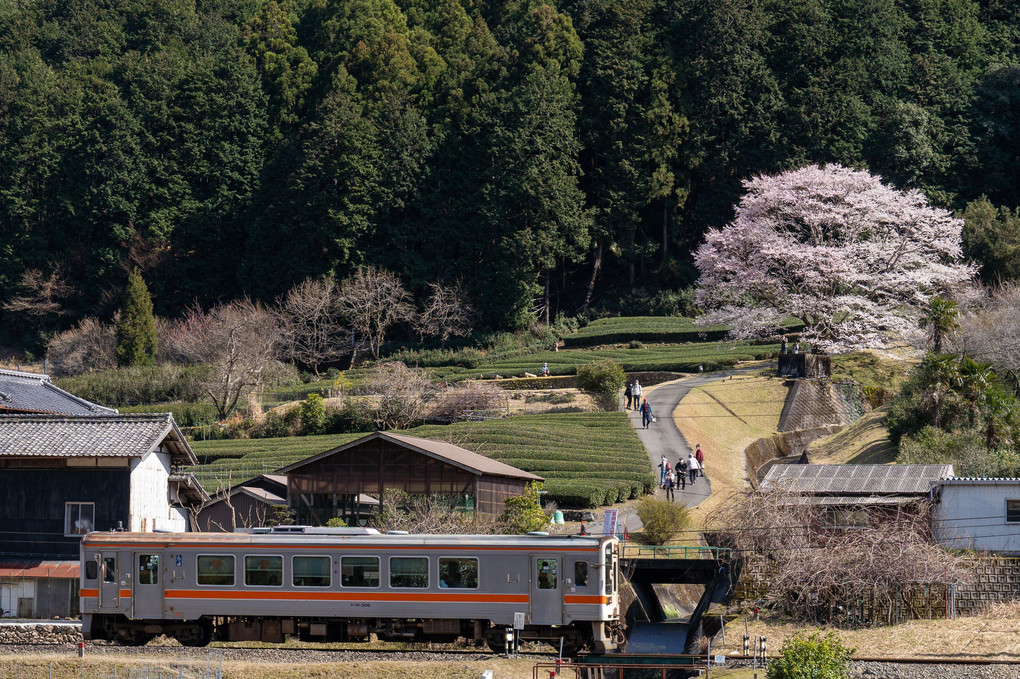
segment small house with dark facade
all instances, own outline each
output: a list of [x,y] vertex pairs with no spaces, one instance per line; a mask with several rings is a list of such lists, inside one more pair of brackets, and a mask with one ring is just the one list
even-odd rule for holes
[[238,528],[247,528],[264,526],[266,521],[273,513],[275,507],[286,507],[287,478],[283,475],[262,474],[254,478],[227,488],[213,495],[211,499],[203,505],[197,516],[198,530],[205,532],[231,532]]
[[543,481],[540,477],[452,444],[388,432],[377,432],[285,467],[278,472],[287,475],[287,497],[298,524],[321,525],[333,517],[342,517],[352,526],[362,522],[366,515],[366,497],[381,500],[384,489],[398,489],[412,495],[428,495],[439,494],[459,498],[458,505],[466,510],[491,515],[502,514],[506,497],[522,494],[528,483]]
[[[208,497],[192,475],[179,472],[180,468],[198,462],[171,414],[66,416],[54,415],[0,415],[0,606],[6,615],[18,614],[39,617],[75,614],[68,601],[76,602],[77,568],[81,535],[92,530],[185,531],[194,529],[194,513]],[[49,592],[45,598],[38,595],[43,585]],[[58,574],[43,582],[46,573]]]

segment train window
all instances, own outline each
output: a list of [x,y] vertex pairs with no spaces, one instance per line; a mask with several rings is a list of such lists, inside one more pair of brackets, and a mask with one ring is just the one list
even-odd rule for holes
[[90,580],[95,580],[98,576],[98,562],[90,560],[86,562],[85,567],[85,579]]
[[585,561],[576,561],[574,567],[574,582],[576,586],[588,586],[589,563]]
[[554,558],[536,558],[536,565],[537,572],[536,576],[538,589],[549,590],[557,588],[557,571],[558,559]]
[[245,585],[252,586],[283,586],[282,570],[283,559],[279,556],[245,556]]
[[379,557],[341,557],[341,571],[342,587],[378,587],[380,575]]
[[205,585],[233,586],[235,582],[235,562],[233,556],[223,555],[206,555],[197,557],[197,584]]
[[468,588],[473,589],[478,587],[478,558],[439,558],[439,571],[440,587],[447,588]]
[[294,556],[293,561],[293,573],[292,578],[294,586],[303,587],[329,587],[331,583],[331,559],[327,556]]
[[159,555],[154,554],[152,555],[138,555],[139,562],[137,582],[144,585],[156,585],[159,581]]
[[396,588],[428,588],[428,559],[423,557],[392,557],[390,561],[390,586]]
[[613,549],[612,544],[605,545],[605,559],[604,563],[605,583],[605,594],[610,595],[616,591],[616,585],[615,580],[616,576],[613,559]]
[[116,557],[105,557],[103,560],[103,582],[110,583],[117,583],[117,574]]

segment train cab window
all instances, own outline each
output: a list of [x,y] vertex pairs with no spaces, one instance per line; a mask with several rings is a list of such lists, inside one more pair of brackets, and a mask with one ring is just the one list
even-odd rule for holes
[[605,559],[604,563],[605,581],[605,594],[610,595],[616,592],[616,574],[614,566],[614,556],[612,544],[605,545]]
[[574,585],[583,587],[588,585],[589,564],[585,561],[577,561],[574,565]]
[[423,557],[392,557],[390,561],[390,586],[396,588],[428,588],[428,559]]
[[139,555],[138,559],[139,561],[137,580],[138,584],[147,585],[156,585],[159,581],[159,555],[154,554],[152,555]]
[[98,563],[95,561],[87,561],[85,565],[85,580],[93,580],[97,579],[98,575]]
[[294,556],[293,561],[293,585],[299,587],[329,587],[331,583],[331,559],[327,556]]
[[105,557],[103,560],[103,582],[108,583],[117,583],[117,572],[116,557]]
[[556,589],[558,580],[557,573],[557,569],[558,559],[552,558],[538,558],[536,561],[536,578],[538,589],[547,590]]
[[341,584],[345,587],[378,587],[380,579],[379,557],[341,557]]
[[235,562],[233,556],[223,555],[206,555],[197,557],[197,584],[205,585],[233,586],[235,582]]
[[279,556],[245,556],[245,586],[282,586],[283,582],[282,572],[283,558]]
[[474,589],[478,587],[478,558],[439,558],[439,570],[440,588],[467,588]]

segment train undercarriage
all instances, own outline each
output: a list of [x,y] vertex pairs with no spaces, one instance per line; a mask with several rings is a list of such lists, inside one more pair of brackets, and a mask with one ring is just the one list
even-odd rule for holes
[[[450,643],[462,638],[480,645],[484,643],[497,654],[506,651],[506,626],[495,626],[488,620],[432,619],[364,619],[239,617],[210,616],[191,621],[131,620],[121,615],[91,615],[89,621],[89,639],[110,641],[131,646],[143,645],[156,636],[165,635],[176,639],[184,646],[202,647],[213,641],[258,641],[282,644],[289,635],[309,642],[351,642],[368,641],[372,635],[381,640],[390,641]],[[567,655],[572,655],[586,648],[594,653],[613,649],[623,638],[623,629],[618,623],[576,622],[569,625],[557,626],[528,625],[517,633],[521,641],[544,642]]]

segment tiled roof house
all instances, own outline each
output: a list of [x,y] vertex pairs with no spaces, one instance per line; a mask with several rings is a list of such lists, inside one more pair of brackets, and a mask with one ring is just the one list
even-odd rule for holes
[[116,410],[97,405],[63,390],[53,384],[48,375],[0,369],[0,414],[21,413],[44,413],[66,415],[117,415]]

